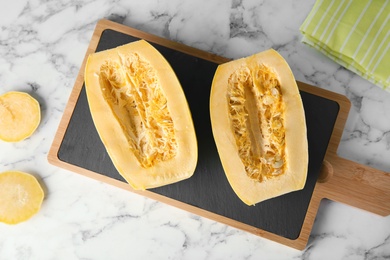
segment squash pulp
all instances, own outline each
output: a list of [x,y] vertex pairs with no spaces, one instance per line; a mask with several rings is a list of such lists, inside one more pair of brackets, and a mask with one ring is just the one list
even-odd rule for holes
[[295,79],[286,61],[275,51],[271,49],[248,57],[232,61],[218,66],[213,80],[210,98],[210,112],[213,134],[224,170],[230,184],[236,194],[244,203],[251,205],[290,192],[302,189],[306,183],[308,160],[308,148],[306,132],[306,124],[303,105]]
[[197,161],[197,144],[195,132],[191,115],[186,98],[177,77],[167,61],[155,48],[144,40],[140,40],[112,49],[92,54],[88,58],[85,71],[85,83],[88,101],[93,120],[100,137],[114,165],[118,171],[134,189],[145,189],[157,187],[173,183],[191,177],[195,169]]

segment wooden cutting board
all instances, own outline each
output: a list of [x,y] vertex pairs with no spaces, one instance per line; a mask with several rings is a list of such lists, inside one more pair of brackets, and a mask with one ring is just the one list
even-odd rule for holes
[[[194,213],[235,227],[298,249],[305,249],[320,202],[324,197],[365,209],[383,215],[390,215],[390,175],[385,173],[338,157],[336,152],[350,107],[348,99],[341,95],[298,82],[305,110],[307,125],[309,149],[309,159],[308,176],[305,188],[301,191],[291,193],[263,202],[251,207],[247,206],[238,199],[227,181],[221,165],[212,135],[209,114],[209,97],[211,82],[218,64],[228,61],[228,59],[205,52],[106,20],[100,20],[97,25],[48,156],[49,162],[58,166]],[[95,129],[90,113],[84,87],[84,70],[86,59],[90,53],[115,47],[144,38],[155,46],[169,62],[180,80],[191,110],[197,135],[199,155],[197,168],[192,178],[185,181],[146,191],[134,191],[117,172],[104,148]]]

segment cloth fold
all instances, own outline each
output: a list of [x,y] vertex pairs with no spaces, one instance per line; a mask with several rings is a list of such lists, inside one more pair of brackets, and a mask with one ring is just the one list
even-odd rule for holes
[[382,88],[390,92],[390,0],[317,0],[314,5],[311,11],[299,29],[303,35],[302,42],[320,51],[336,62]]

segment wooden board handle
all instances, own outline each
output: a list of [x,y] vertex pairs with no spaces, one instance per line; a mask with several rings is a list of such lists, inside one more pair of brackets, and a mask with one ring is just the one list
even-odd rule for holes
[[324,162],[322,171],[316,188],[321,190],[325,198],[346,204],[372,212],[384,216],[390,215],[390,174],[367,166],[362,165],[335,155],[327,155]]

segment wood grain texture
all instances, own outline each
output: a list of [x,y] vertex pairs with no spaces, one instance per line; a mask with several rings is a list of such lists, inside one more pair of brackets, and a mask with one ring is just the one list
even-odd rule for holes
[[386,173],[337,157],[337,149],[349,111],[350,104],[347,98],[341,95],[298,82],[299,89],[306,93],[311,94],[331,100],[336,101],[339,106],[339,110],[326,152],[325,158],[333,170],[333,174],[315,185],[300,231],[297,238],[292,239],[233,219],[198,207],[163,195],[153,191],[135,191],[127,184],[122,181],[85,168],[59,159],[59,152],[74,111],[83,88],[85,63],[88,55],[94,52],[97,48],[103,32],[108,29],[129,35],[133,35],[172,49],[219,64],[228,61],[228,59],[177,43],[106,20],[101,20],[97,25],[75,83],[51,148],[48,155],[49,162],[63,168],[118,187],[168,204],[207,218],[212,219],[300,250],[305,248],[311,231],[320,202],[323,198],[327,198],[371,211],[383,215],[390,215],[390,196],[389,192],[390,182],[390,175]]

